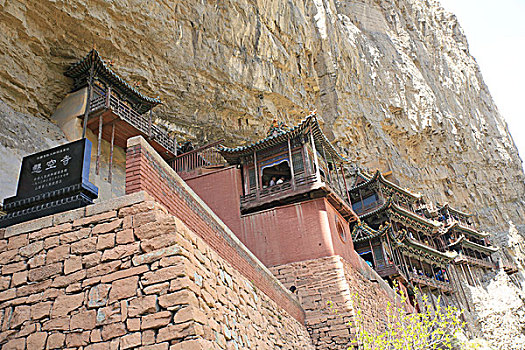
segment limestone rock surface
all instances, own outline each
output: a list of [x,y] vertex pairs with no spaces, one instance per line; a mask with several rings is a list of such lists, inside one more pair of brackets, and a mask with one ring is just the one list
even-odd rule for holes
[[485,85],[475,59],[469,54],[467,41],[455,17],[443,10],[435,0],[330,0],[186,1],[90,0],[37,2],[27,0],[0,1],[0,28],[5,35],[0,36],[0,99],[21,113],[49,117],[73,83],[62,75],[67,66],[86,54],[94,43],[105,58],[113,60],[115,69],[130,82],[141,82],[141,91],[152,96],[160,96],[164,103],[155,113],[158,120],[185,137],[204,142],[224,137],[233,145],[263,137],[268,126],[274,118],[294,124],[315,109],[324,121],[324,131],[348,157],[363,166],[393,171],[402,185],[421,191],[434,201],[449,202],[457,207],[472,210],[486,227],[506,231],[506,223],[511,219],[521,230],[523,224],[525,188],[521,162],[506,126]]

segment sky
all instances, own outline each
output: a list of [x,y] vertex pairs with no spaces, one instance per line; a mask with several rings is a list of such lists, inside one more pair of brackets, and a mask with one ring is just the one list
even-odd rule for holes
[[479,64],[484,80],[501,114],[506,121],[510,132],[518,149],[521,159],[525,161],[525,39],[525,0],[440,0],[443,7],[456,15],[467,37],[470,52]]

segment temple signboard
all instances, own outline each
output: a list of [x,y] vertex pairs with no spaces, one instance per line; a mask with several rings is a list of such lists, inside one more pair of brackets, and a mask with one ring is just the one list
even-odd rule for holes
[[98,197],[98,188],[89,182],[89,173],[91,154],[91,142],[85,138],[64,145],[24,157],[22,163],[18,184],[16,196],[4,199],[3,209],[8,214],[0,217],[0,227],[4,227],[24,221],[92,204],[94,199]]

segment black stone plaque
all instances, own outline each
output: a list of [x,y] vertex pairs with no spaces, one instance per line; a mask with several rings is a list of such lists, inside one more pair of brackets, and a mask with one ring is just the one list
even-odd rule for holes
[[16,196],[4,199],[3,207],[7,215],[0,217],[0,227],[4,227],[28,220],[92,204],[94,199],[98,197],[98,188],[89,182],[89,174],[91,154],[91,142],[86,138],[57,147],[24,157],[22,163]]

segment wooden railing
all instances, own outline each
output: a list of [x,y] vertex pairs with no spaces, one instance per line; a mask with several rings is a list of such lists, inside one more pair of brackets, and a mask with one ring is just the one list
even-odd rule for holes
[[445,291],[452,291],[452,287],[450,283],[444,281],[440,281],[436,279],[422,275],[416,274],[412,272],[408,272],[408,274],[412,282],[416,284],[423,284],[431,287],[438,288]]
[[217,147],[223,140],[219,140],[194,150],[182,154],[177,156],[172,160],[167,163],[178,173],[185,173],[204,167],[225,165],[227,163],[218,150]]
[[357,215],[361,216],[371,212],[376,209],[380,207],[384,204],[384,200],[380,199],[379,199],[368,205],[364,206],[358,206],[357,204],[362,202],[357,202],[353,205],[353,209]]
[[113,94],[110,94],[108,99],[106,95],[99,96],[91,101],[90,106],[90,113],[96,112],[102,109],[109,109],[121,120],[125,121],[136,129],[149,139],[155,141],[173,154],[176,154],[176,140],[170,136],[167,130],[151,122],[150,118],[141,115],[126,104]]
[[489,261],[482,259],[472,257],[464,254],[460,254],[457,260],[460,262],[463,260],[472,265],[482,266],[484,267],[491,268],[491,269],[496,267],[495,264]]
[[[255,191],[246,195],[241,196],[241,206],[254,200],[259,199],[264,199],[273,195],[284,193],[293,189],[292,180],[287,180],[282,183],[271,186],[265,188],[259,189],[258,193]],[[295,186],[296,190],[309,185],[318,181],[317,177],[314,173],[313,175],[300,175],[295,177]]]

